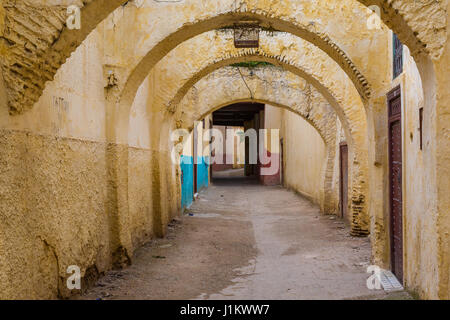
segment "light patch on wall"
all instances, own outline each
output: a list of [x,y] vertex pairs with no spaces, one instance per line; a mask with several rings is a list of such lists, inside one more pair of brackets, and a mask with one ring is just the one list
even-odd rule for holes
[[129,126],[128,139],[129,145],[134,147],[141,148],[150,148],[150,139],[149,116],[147,112],[147,104],[149,96],[149,82],[147,78],[140,87],[136,95],[132,106],[130,110]]
[[61,134],[61,132],[62,128],[66,127],[68,118],[69,107],[70,107],[69,101],[62,97],[58,96],[53,96],[52,99],[52,107],[53,111],[57,118],[52,121],[52,129],[53,133],[57,134]]

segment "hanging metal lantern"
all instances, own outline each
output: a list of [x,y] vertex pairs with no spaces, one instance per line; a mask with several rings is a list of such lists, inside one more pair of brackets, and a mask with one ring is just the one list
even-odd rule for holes
[[234,44],[236,48],[259,48],[259,38],[260,28],[258,24],[250,22],[243,22],[234,25]]

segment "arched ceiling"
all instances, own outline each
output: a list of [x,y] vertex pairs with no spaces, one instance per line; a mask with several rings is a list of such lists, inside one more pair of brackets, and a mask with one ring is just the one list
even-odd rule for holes
[[[77,1],[82,8],[82,29],[76,31],[65,28],[65,8],[54,1],[34,0],[26,0],[22,2],[3,0],[0,8],[0,52],[2,52],[2,69],[8,92],[8,102],[12,113],[16,113],[31,107],[41,94],[46,81],[52,80],[57,70],[95,27],[117,8],[125,4],[138,5],[140,1],[108,0],[91,0]],[[446,39],[446,9],[443,1],[411,2],[407,0],[359,0],[363,5],[379,4],[383,9],[382,20],[400,35],[401,40],[410,47],[415,55],[423,51],[435,57],[439,57]],[[325,0],[316,1],[313,8],[306,0],[277,2],[268,7],[265,1],[251,0],[235,2],[230,0],[198,2],[194,0],[173,4],[173,7],[147,0],[141,3],[142,11],[152,11],[157,18],[157,10],[164,10],[166,20],[176,26],[169,14],[182,13],[184,17],[183,24],[194,24],[207,16],[209,10],[215,11],[217,16],[231,10],[242,15],[260,14],[269,18],[279,18],[295,23],[297,18],[294,13],[300,10],[321,11],[329,6],[329,2]],[[329,38],[323,38],[311,34],[311,38],[317,37],[318,42],[335,49],[338,58],[345,51],[329,42]],[[356,0],[343,0],[338,3],[358,8]]]

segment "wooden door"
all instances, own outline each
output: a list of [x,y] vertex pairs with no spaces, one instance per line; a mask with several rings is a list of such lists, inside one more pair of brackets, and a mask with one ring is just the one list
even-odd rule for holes
[[280,183],[282,187],[284,184],[284,140],[282,139],[280,139],[280,152],[279,150],[280,156],[279,170],[280,172]]
[[193,185],[194,195],[198,192],[197,187],[198,189],[197,182],[197,176],[198,166],[197,168],[198,162],[198,136],[197,127],[195,124],[193,131]]
[[391,267],[392,271],[400,282],[403,283],[403,232],[402,221],[403,217],[402,213],[403,209],[402,196],[402,146],[401,101],[401,93],[400,86],[388,94],[388,113],[389,119],[388,123],[389,135],[389,186],[390,208],[391,258]]
[[340,209],[342,218],[346,219],[347,221],[351,222],[349,215],[348,204],[348,146],[345,142],[340,145]]
[[210,134],[209,143],[211,147],[210,146],[209,153],[210,153],[209,156],[210,156],[209,161],[210,159],[209,166],[209,180],[212,181],[213,177],[213,162],[212,164],[213,156],[213,149],[212,151],[213,145],[213,135],[212,131],[213,127],[213,120],[210,119],[209,121],[209,125],[208,129],[210,130]]

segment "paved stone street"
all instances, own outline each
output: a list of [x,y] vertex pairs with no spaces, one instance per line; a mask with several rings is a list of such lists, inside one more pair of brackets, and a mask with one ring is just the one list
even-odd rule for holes
[[371,291],[366,288],[366,280],[368,276],[365,272],[370,260],[370,246],[368,238],[354,238],[349,236],[349,228],[340,219],[322,215],[317,207],[298,195],[280,187],[263,187],[254,180],[239,177],[239,171],[232,171],[233,178],[216,179],[213,185],[203,192],[184,217],[171,223],[168,238],[155,240],[138,250],[133,265],[125,270],[109,272],[84,298],[89,299],[301,299],[347,299],[382,298],[386,295],[381,291]]

